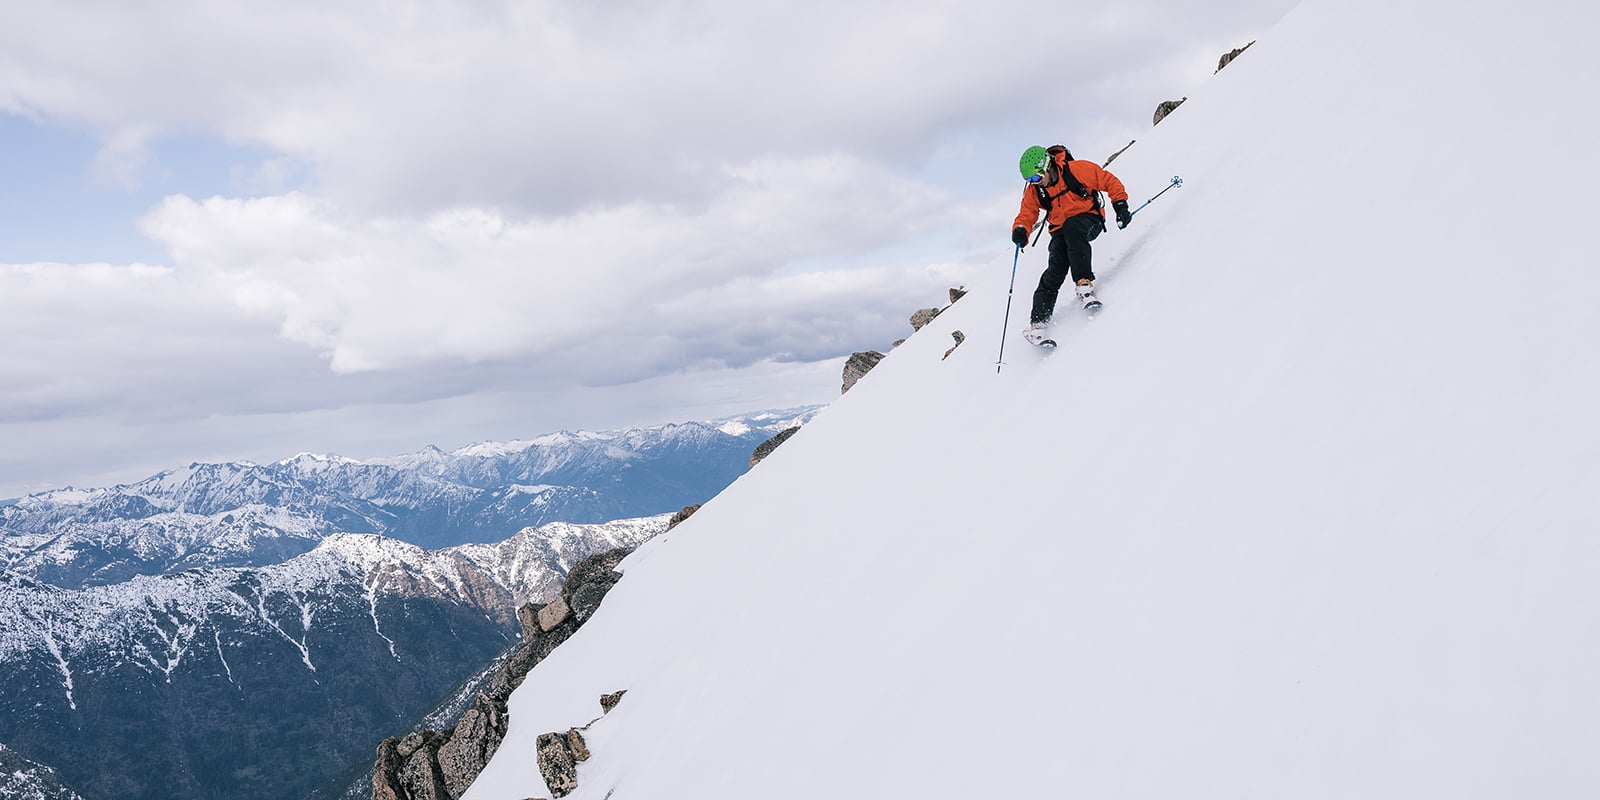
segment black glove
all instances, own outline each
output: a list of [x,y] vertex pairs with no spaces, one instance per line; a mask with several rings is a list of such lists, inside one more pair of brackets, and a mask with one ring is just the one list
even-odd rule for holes
[[1117,200],[1113,202],[1113,206],[1119,229],[1125,229],[1131,221],[1132,215],[1128,207],[1128,202],[1125,200]]
[[1015,245],[1020,248],[1026,246],[1028,241],[1028,231],[1026,227],[1018,226],[1013,229],[1011,238]]

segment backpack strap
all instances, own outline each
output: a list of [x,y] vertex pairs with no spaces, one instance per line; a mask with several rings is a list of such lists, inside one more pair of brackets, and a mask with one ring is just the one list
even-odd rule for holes
[[1091,191],[1073,174],[1069,164],[1073,161],[1070,151],[1061,145],[1055,145],[1047,150],[1053,154],[1060,152],[1066,156],[1066,163],[1060,171],[1063,180],[1068,190],[1082,198],[1091,199],[1093,211],[1103,214],[1103,207],[1099,192]]
[[[1105,229],[1103,204],[1099,192],[1090,190],[1071,172],[1070,163],[1074,160],[1069,150],[1062,145],[1054,145],[1046,150],[1052,155],[1063,154],[1065,158],[1065,165],[1059,170],[1065,190],[1092,201],[1092,212],[1100,216],[1100,231]],[[1032,185],[1039,205],[1048,219],[1053,204],[1053,199],[1043,186],[1037,183]]]

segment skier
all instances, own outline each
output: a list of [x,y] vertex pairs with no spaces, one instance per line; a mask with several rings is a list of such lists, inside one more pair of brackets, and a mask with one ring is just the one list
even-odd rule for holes
[[1125,228],[1131,220],[1127,191],[1118,177],[1092,162],[1075,160],[1065,146],[1057,145],[1048,148],[1032,146],[1023,153],[1019,167],[1027,183],[1012,233],[1012,240],[1019,249],[1027,246],[1029,234],[1043,210],[1050,230],[1047,266],[1035,291],[1029,329],[1023,335],[1033,344],[1048,342],[1045,332],[1052,318],[1060,289],[1071,272],[1079,305],[1092,315],[1102,306],[1093,293],[1092,242],[1105,228],[1105,217],[1099,193],[1108,192],[1120,228]]

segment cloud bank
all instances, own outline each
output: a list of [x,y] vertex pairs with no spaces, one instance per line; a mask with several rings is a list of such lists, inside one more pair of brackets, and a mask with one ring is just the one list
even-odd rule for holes
[[[1008,269],[1007,225],[1015,207],[1013,154],[1028,143],[1065,140],[1080,154],[1108,154],[1141,133],[1156,103],[1195,90],[1221,54],[1277,20],[1292,0],[1246,0],[1194,9],[1159,1],[1106,4],[843,2],[518,3],[469,0],[259,4],[164,0],[134,8],[79,2],[11,4],[0,10],[0,113],[98,137],[93,163],[63,166],[61,178],[133,188],[184,155],[163,144],[194,139],[232,153],[226,192],[176,192],[143,212],[138,227],[168,255],[162,265],[13,263],[0,248],[0,423],[15,440],[45,438],[18,425],[116,419],[131,438],[140,425],[445,402],[479,393],[539,392],[543,403],[570,402],[578,389],[701,374],[711,384],[746,369],[754,381],[770,380],[775,366],[817,364],[906,335],[909,311],[942,302],[946,287],[994,278]],[[537,434],[545,407],[505,436]]]

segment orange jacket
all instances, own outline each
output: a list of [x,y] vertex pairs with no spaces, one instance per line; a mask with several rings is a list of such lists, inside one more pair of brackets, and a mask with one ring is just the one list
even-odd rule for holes
[[[1112,201],[1127,201],[1129,197],[1122,182],[1113,174],[1090,161],[1076,160],[1067,163],[1065,152],[1051,147],[1057,171],[1069,164],[1073,175],[1091,192],[1103,191],[1108,193]],[[1065,181],[1058,177],[1053,183],[1042,188],[1050,200],[1050,211],[1047,219],[1050,231],[1054,232],[1070,217],[1094,211],[1093,199],[1079,196],[1069,190]],[[1013,226],[1031,229],[1038,219],[1041,207],[1036,186],[1031,184],[1025,187],[1019,212]]]

